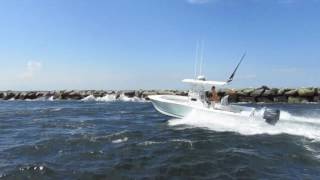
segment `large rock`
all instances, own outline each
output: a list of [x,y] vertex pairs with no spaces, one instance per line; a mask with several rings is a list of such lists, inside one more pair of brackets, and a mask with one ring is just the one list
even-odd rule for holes
[[257,100],[257,102],[270,103],[274,102],[273,101],[273,100],[267,97],[258,97]]
[[4,96],[4,93],[2,92],[0,92],[0,98],[1,100]]
[[98,97],[102,97],[106,95],[107,93],[104,91],[100,90],[98,91],[94,91],[92,94],[93,96]]
[[226,91],[226,95],[233,96],[237,96],[237,91],[236,91],[232,89],[227,89]]
[[301,97],[297,97],[289,96],[288,99],[288,103],[304,103],[309,102],[308,99]]
[[175,92],[170,90],[160,90],[156,92],[158,93],[156,94],[161,95],[175,95]]
[[226,93],[227,89],[225,89],[221,88],[223,89],[218,89],[217,94],[219,97],[222,97],[226,95]]
[[270,89],[265,90],[263,94],[261,95],[264,97],[273,97],[277,95],[278,89],[274,88]]
[[284,103],[288,102],[288,98],[285,96],[277,96],[273,98],[273,101],[277,103]]
[[313,98],[313,102],[320,102],[320,96],[314,96]]
[[18,100],[16,99],[22,99],[20,97],[23,92],[14,92],[15,96],[14,97],[14,99]]
[[61,99],[61,94],[64,92],[60,91],[54,91],[54,93],[53,98],[56,99]]
[[32,92],[27,92],[27,93],[24,98],[25,99],[36,99],[37,97],[37,92],[30,91]]
[[282,88],[284,89],[279,89],[277,93],[278,96],[282,96],[286,94],[285,93],[293,89]]
[[85,98],[79,93],[81,92],[75,91],[71,91],[71,92],[67,94],[66,99],[81,100],[79,99]]
[[255,103],[256,101],[254,97],[249,97],[239,96],[238,99],[239,102],[246,102]]
[[177,95],[182,96],[187,96],[188,95],[188,91],[178,91],[174,93]]
[[238,96],[236,91],[231,89],[229,89],[227,90],[225,95],[228,95],[229,96],[228,99],[229,102],[232,103],[238,102]]
[[124,95],[131,98],[135,96],[136,92],[134,91],[126,91],[122,93],[124,94]]
[[5,92],[4,95],[3,99],[5,100],[9,100],[15,97],[15,93],[11,92],[13,91],[7,91],[9,92]]
[[142,94],[143,97],[146,97],[152,95],[157,95],[157,92],[155,91],[144,91]]
[[264,93],[265,89],[261,88],[257,89],[256,89],[249,95],[252,97],[259,97]]
[[237,95],[242,96],[248,96],[256,89],[252,88],[245,88],[247,89],[237,90]]
[[284,95],[289,96],[294,96],[298,95],[298,91],[295,89],[291,89],[293,90],[290,90],[284,93]]
[[134,96],[139,98],[143,97],[142,96],[143,91],[137,90],[139,91],[135,91],[135,95]]
[[73,99],[78,100],[83,98],[78,91],[61,91],[60,94],[59,99],[65,100],[69,99]]
[[313,97],[315,94],[315,89],[313,88],[302,88],[298,89],[298,95],[302,97]]

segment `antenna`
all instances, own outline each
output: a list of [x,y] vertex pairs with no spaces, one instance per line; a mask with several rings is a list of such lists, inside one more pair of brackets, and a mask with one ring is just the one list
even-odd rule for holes
[[204,42],[205,41],[201,40],[201,47],[200,45],[201,49],[200,60],[199,75],[202,75],[202,70],[203,60],[204,46]]
[[197,41],[196,46],[195,60],[194,69],[194,73],[195,79],[197,76],[197,71],[198,59],[199,53],[198,55],[199,47],[199,41]]
[[241,63],[245,57],[246,55],[246,51],[242,56],[238,64],[233,72],[227,81],[227,83],[230,83],[233,79],[236,72]]

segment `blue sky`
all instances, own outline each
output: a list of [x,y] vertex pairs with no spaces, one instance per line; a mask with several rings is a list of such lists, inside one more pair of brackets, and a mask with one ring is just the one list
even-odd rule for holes
[[1,0],[0,5],[0,60],[1,64],[0,79],[0,90],[41,90],[64,89],[162,89],[187,88],[180,81],[184,78],[193,77],[196,43],[199,39],[204,41],[204,60],[203,71],[207,79],[220,80],[227,79],[243,52],[247,50],[247,55],[231,87],[256,87],[262,85],[277,87],[319,86],[320,46],[320,0],[314,0],[89,0],[56,0],[52,1],[34,0]]

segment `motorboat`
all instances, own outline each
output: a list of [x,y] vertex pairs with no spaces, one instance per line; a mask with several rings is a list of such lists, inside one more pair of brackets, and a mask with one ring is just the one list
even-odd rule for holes
[[198,113],[205,114],[213,118],[224,116],[228,117],[243,118],[253,118],[259,120],[263,120],[267,123],[271,125],[275,125],[278,121],[280,116],[280,110],[274,109],[264,108],[263,112],[259,111],[255,108],[241,105],[233,104],[228,104],[228,96],[222,97],[220,102],[216,103],[209,100],[206,94],[206,88],[212,86],[225,86],[232,82],[234,76],[240,64],[245,56],[245,53],[241,59],[237,66],[227,81],[210,81],[206,80],[204,76],[197,76],[197,78],[191,79],[184,79],[183,82],[190,84],[192,88],[189,91],[187,96],[173,95],[156,95],[148,96],[153,105],[156,110],[163,114],[173,117],[179,118],[183,118],[187,116],[191,113]]

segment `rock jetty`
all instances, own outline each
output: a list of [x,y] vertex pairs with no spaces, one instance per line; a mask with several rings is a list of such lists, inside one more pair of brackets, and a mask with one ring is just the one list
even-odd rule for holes
[[[148,96],[153,95],[180,95],[185,96],[189,93],[187,91],[173,90],[139,90],[117,91],[93,90],[73,90],[69,91],[65,90],[59,91],[0,91],[0,100],[80,100],[90,96],[94,98],[104,97],[109,95],[113,95],[117,99],[122,97],[133,98],[138,98],[148,100]],[[320,88],[300,88],[296,89],[288,88],[270,88],[266,86],[263,86],[258,88],[230,89],[219,89],[217,93],[221,97],[229,94],[229,101],[234,103],[238,102],[261,103],[304,103],[313,102],[320,103]],[[210,92],[206,92],[207,96],[211,96]]]

